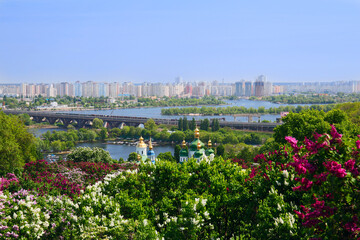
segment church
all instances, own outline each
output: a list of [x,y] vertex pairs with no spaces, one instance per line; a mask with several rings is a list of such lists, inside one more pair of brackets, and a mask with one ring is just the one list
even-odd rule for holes
[[[179,161],[181,164],[191,158],[196,159],[198,163],[203,160],[210,161],[214,159],[215,153],[212,147],[212,143],[210,139],[208,142],[208,147],[205,151],[205,145],[200,139],[200,135],[199,130],[197,127],[195,130],[195,139],[191,142],[189,146],[189,150],[187,149],[187,145],[184,139],[181,146],[182,148],[179,154]],[[156,158],[155,153],[153,149],[151,137],[149,143],[149,150],[147,150],[148,146],[144,141],[143,137],[140,137],[139,141],[136,147],[136,152],[138,156],[138,162],[142,161],[143,163],[146,159],[150,159],[151,163],[155,164]]]
[[155,152],[154,152],[151,139],[150,137],[149,146],[149,150],[147,150],[147,144],[145,144],[143,137],[140,137],[139,141],[136,147],[136,152],[138,156],[138,161],[144,161],[149,158],[151,162],[151,163],[155,164],[156,158]]
[[208,160],[213,160],[215,153],[213,149],[212,148],[212,143],[210,139],[208,142],[208,149],[205,150],[205,145],[200,139],[200,135],[199,130],[197,127],[195,130],[195,140],[190,143],[189,150],[185,147],[187,146],[185,140],[183,140],[182,144],[182,148],[180,152],[180,163],[182,163],[186,161],[188,161],[188,159],[193,158],[197,160],[197,162],[199,162],[203,160],[210,161]]

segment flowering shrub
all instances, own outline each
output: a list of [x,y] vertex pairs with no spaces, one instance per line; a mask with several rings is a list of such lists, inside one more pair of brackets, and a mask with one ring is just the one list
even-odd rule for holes
[[44,160],[38,160],[38,161],[27,163],[24,167],[23,175],[19,179],[13,174],[9,173],[6,178],[1,178],[0,183],[0,190],[6,190],[13,192],[22,189],[32,190],[37,192],[37,194],[42,195],[49,194],[53,196],[64,195],[72,197],[80,195],[80,190],[85,189],[85,187],[103,179],[105,176],[113,171],[118,170],[134,169],[138,166],[133,163],[114,164],[82,162],[78,163],[70,162],[49,163]]
[[19,184],[19,180],[18,179],[15,175],[16,174],[11,173],[7,173],[6,177],[0,178],[0,191],[4,190],[5,189],[9,189],[11,191],[15,189],[16,189]]
[[[47,239],[223,239],[355,239],[360,237],[359,205],[360,193],[360,139],[345,139],[332,125],[330,134],[314,134],[314,140],[307,139],[300,141],[290,136],[286,137],[288,144],[273,152],[257,155],[251,167],[240,160],[225,161],[221,158],[216,158],[210,162],[197,162],[193,160],[180,164],[167,161],[159,161],[155,164],[127,165],[114,164],[61,162],[56,165],[40,161],[26,165],[22,178],[18,178],[12,173],[1,179],[0,206],[0,238]],[[19,188],[27,187],[30,191]]]
[[[277,172],[284,171],[292,177],[284,183],[288,187],[282,186],[277,187],[282,194],[295,205],[292,209],[297,216],[297,220],[299,224],[297,232],[302,236],[310,236],[317,239],[347,239],[360,237],[360,223],[358,219],[360,210],[357,200],[360,199],[359,158],[359,154],[360,140],[345,141],[340,133],[339,134],[334,126],[331,126],[331,134],[314,134],[315,142],[306,138],[302,143],[291,137],[285,137],[291,146],[287,149],[283,149],[266,155],[258,156],[255,160],[262,164],[260,167],[252,169],[249,180],[257,177],[264,178],[270,182],[276,179]],[[291,185],[292,193],[288,190]]]

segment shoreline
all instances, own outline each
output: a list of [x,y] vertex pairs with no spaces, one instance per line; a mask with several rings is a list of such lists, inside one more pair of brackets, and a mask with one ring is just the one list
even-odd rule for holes
[[47,129],[60,128],[59,126],[53,125],[47,124],[49,125],[39,124],[33,124],[26,127],[29,129]]

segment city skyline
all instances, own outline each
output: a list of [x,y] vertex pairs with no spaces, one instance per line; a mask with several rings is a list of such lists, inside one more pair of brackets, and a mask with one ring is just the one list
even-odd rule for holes
[[360,40],[360,14],[360,2],[356,0],[287,1],[283,0],[269,1],[229,1],[225,2],[207,1],[172,1],[130,2],[87,0],[89,1],[0,0],[0,83],[45,83],[86,81],[105,82],[172,82],[176,76],[182,76],[186,82],[214,81],[234,82],[242,80],[254,80],[260,74],[265,74],[270,82],[320,82],[360,80],[360,49],[357,44]]
[[186,82],[179,78],[174,83],[152,83],[146,82],[139,84],[135,84],[131,82],[100,82],[88,81],[84,82],[76,81],[75,83],[63,82],[52,83],[48,84],[44,83],[36,84],[38,83],[4,84],[0,84],[0,96],[33,97],[40,95],[47,97],[65,96],[76,97],[104,97],[117,98],[125,96],[144,97],[185,97],[224,96],[250,97],[252,96],[259,97],[284,94],[295,94],[309,92],[321,94],[348,93],[360,93],[360,81],[313,82],[291,83],[273,83],[267,80],[267,76],[261,75],[254,81],[243,80],[232,83],[224,83],[216,81],[208,82]]

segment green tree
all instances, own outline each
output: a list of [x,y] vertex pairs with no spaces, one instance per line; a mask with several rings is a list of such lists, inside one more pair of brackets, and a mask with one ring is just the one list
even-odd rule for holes
[[216,148],[216,154],[219,156],[224,156],[225,150],[225,148],[222,144],[220,145]]
[[179,118],[178,123],[178,127],[179,131],[182,131],[183,129],[183,119],[181,118]]
[[93,130],[88,130],[86,136],[86,140],[90,141],[94,141],[97,136],[96,132],[92,131]]
[[158,127],[153,119],[149,119],[144,125],[145,129],[149,130],[150,131],[155,131]]
[[121,136],[122,132],[119,128],[114,128],[110,130],[110,135],[113,139],[114,138]]
[[26,114],[22,114],[18,115],[22,122],[27,126],[31,125],[32,123],[31,119],[29,115],[25,113]]
[[331,124],[339,124],[343,122],[348,120],[348,117],[345,112],[344,112],[339,109],[334,109],[325,114],[324,120],[330,123]]
[[180,156],[178,155],[180,155],[181,147],[180,145],[176,145],[174,149],[174,156],[177,162],[181,161],[180,160]]
[[20,168],[26,163],[34,160],[38,157],[37,154],[35,142],[35,138],[32,134],[28,132],[25,126],[17,116],[9,116],[0,111],[0,168],[1,172],[11,172],[16,169]]
[[93,122],[92,128],[98,129],[102,128],[104,124],[103,120],[98,118],[94,118],[92,122]]
[[58,140],[54,140],[56,141],[51,142],[51,148],[54,152],[58,152],[62,151],[62,141]]
[[172,156],[171,152],[167,152],[163,153],[159,153],[157,157],[158,159],[163,160],[169,161],[176,162],[176,159]]
[[210,123],[208,119],[203,119],[205,120],[201,120],[200,127],[201,131],[202,130],[208,131],[209,125]]
[[133,152],[129,154],[127,161],[130,162],[136,162],[138,158],[138,154],[135,152]]
[[274,130],[274,138],[276,142],[281,143],[286,143],[285,137],[290,136],[295,137],[297,140],[302,141],[307,137],[313,139],[313,132],[321,133],[325,133],[329,131],[331,127],[329,123],[324,120],[324,112],[315,110],[308,110],[298,114],[294,113],[289,113],[283,120],[284,124],[277,126]]
[[217,119],[213,119],[211,126],[211,130],[214,132],[218,131],[220,129],[219,120]]
[[189,129],[191,130],[195,130],[196,128],[196,122],[195,118],[192,118],[192,119],[189,125]]
[[108,132],[106,128],[102,128],[100,132],[99,136],[101,140],[105,140],[108,136]]
[[170,141],[178,142],[182,141],[185,137],[185,136],[184,132],[180,131],[176,131],[172,133],[169,138]]
[[67,160],[77,162],[92,162],[96,163],[100,162],[107,163],[112,163],[113,161],[108,151],[105,151],[104,149],[96,147],[92,148],[86,147],[79,147],[74,150],[67,156]]
[[188,121],[186,117],[184,117],[183,120],[183,131],[185,131],[189,129],[189,125]]

